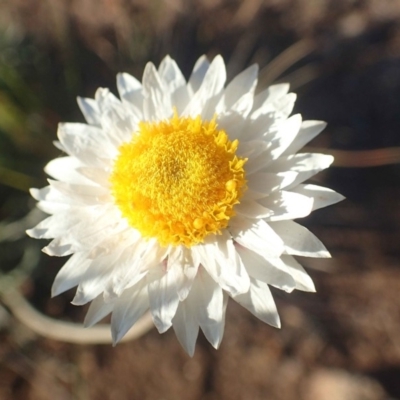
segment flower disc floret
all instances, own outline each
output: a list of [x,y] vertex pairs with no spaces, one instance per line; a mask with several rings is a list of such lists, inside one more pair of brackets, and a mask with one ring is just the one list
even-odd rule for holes
[[199,117],[180,117],[175,114],[171,119],[157,122],[140,122],[138,131],[134,133],[131,141],[120,146],[110,178],[114,199],[123,215],[136,230],[145,238],[156,238],[162,246],[175,245],[190,247],[203,241],[207,235],[218,233],[228,225],[229,220],[234,214],[234,205],[238,203],[246,187],[244,167],[246,159],[236,156],[238,140],[230,141],[225,131],[218,129],[215,119],[205,122]]

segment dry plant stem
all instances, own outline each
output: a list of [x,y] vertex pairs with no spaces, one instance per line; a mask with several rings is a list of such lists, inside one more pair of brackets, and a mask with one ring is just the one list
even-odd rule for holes
[[[84,328],[82,325],[63,321],[58,321],[43,315],[31,306],[18,290],[14,289],[8,289],[1,292],[1,298],[4,303],[11,311],[14,316],[22,323],[36,333],[51,339],[57,340],[70,343],[83,344],[108,344],[112,343],[110,325],[99,325],[89,328]],[[154,325],[149,313],[141,318],[130,330],[121,341],[133,340],[138,338],[148,332]]]
[[33,187],[39,183],[34,179],[25,174],[11,170],[0,165],[0,184],[8,186],[21,191],[29,192],[29,188]]
[[370,150],[356,151],[332,150],[310,147],[305,147],[304,151],[328,154],[332,155],[335,158],[333,166],[338,167],[360,168],[365,167],[373,167],[400,163],[400,147],[394,147]]
[[320,71],[318,67],[310,64],[303,67],[299,68],[292,72],[284,76],[279,80],[282,82],[288,82],[290,85],[290,91],[296,91],[301,87],[306,85],[313,81],[320,75]]
[[291,46],[281,53],[274,59],[265,67],[260,71],[259,78],[259,87],[262,88],[268,87],[272,83],[280,76],[289,68],[309,54],[315,49],[315,43],[310,40],[303,39],[297,42]]

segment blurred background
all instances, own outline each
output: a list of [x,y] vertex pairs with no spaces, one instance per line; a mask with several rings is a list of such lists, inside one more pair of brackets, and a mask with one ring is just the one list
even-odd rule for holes
[[210,58],[220,53],[226,61],[230,78],[252,63],[260,64],[260,90],[275,82],[290,82],[298,97],[294,112],[301,112],[304,119],[327,120],[328,127],[308,148],[336,155],[335,165],[314,180],[345,195],[348,199],[299,221],[317,234],[334,256],[330,260],[302,259],[316,283],[317,294],[274,292],[282,320],[281,331],[265,325],[232,301],[228,307],[225,337],[218,352],[200,334],[194,358],[187,357],[171,330],[161,336],[154,329],[138,340],[117,345],[81,345],[64,343],[36,335],[14,317],[5,301],[0,307],[0,399],[63,400],[181,400],[400,400],[400,0],[0,0],[0,294],[15,284],[34,307],[44,314],[63,321],[83,322],[85,307],[72,307],[73,290],[50,300],[50,285],[64,261],[39,252],[46,243],[26,238],[24,231],[43,217],[36,209],[27,189],[47,185],[43,165],[61,153],[53,146],[59,121],[84,121],[76,104],[76,96],[93,97],[96,87],[108,87],[116,94],[115,73],[128,72],[140,79],[146,62],[158,63],[169,53],[188,77],[196,59],[205,52]]

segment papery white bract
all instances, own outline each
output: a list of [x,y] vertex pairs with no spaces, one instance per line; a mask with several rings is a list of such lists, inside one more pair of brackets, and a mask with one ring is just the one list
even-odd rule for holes
[[179,340],[189,354],[193,355],[199,327],[214,347],[219,347],[223,335],[227,300],[230,296],[264,322],[279,327],[279,317],[268,285],[290,292],[294,290],[315,291],[312,280],[293,256],[329,257],[327,250],[313,234],[292,220],[307,216],[314,210],[340,201],[343,197],[330,189],[302,183],[330,165],[334,159],[329,155],[297,152],[324,129],[326,123],[318,121],[303,121],[300,115],[290,116],[296,97],[286,84],[275,85],[255,95],[258,72],[257,66],[251,66],[236,77],[225,87],[226,71],[222,58],[218,55],[210,64],[204,56],[198,60],[187,83],[175,62],[168,55],[157,70],[150,62],[145,68],[142,83],[125,73],[118,75],[117,82],[120,100],[106,89],[99,89],[94,99],[79,98],[78,103],[88,123],[60,123],[57,146],[68,156],[53,160],[44,169],[53,179],[46,188],[30,190],[40,209],[52,215],[27,232],[32,237],[54,239],[42,250],[52,256],[71,256],[56,277],[52,290],[53,297],[78,285],[73,304],[81,305],[91,302],[84,324],[90,327],[111,312],[112,340],[117,343],[149,308],[155,325],[161,333],[173,326]]

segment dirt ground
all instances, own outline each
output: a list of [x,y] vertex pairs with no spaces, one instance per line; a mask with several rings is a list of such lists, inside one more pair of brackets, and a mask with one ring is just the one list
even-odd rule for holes
[[[72,345],[36,336],[7,313],[7,308],[0,309],[0,399],[9,400],[321,400],[400,400],[400,160],[395,149],[400,147],[400,0],[293,0],[113,1],[11,0],[0,5],[0,24],[19,37],[20,43],[29,40],[41,60],[47,59],[49,67],[38,68],[31,60],[19,67],[31,88],[41,98],[42,106],[37,111],[50,135],[39,140],[53,141],[58,121],[80,119],[73,103],[75,95],[92,96],[97,85],[114,87],[114,74],[124,69],[140,77],[144,62],[151,60],[157,63],[167,52],[179,61],[187,75],[199,54],[224,54],[231,76],[253,62],[259,62],[261,86],[276,81],[289,81],[298,95],[296,110],[305,118],[328,121],[328,129],[309,146],[340,151],[336,166],[318,176],[315,180],[345,195],[347,199],[341,203],[315,212],[301,222],[316,234],[331,252],[332,260],[302,259],[316,285],[317,293],[285,293],[273,290],[282,321],[282,329],[278,330],[262,323],[234,302],[229,302],[224,340],[217,351],[200,334],[194,358],[187,357],[172,330],[160,336],[154,329],[136,341],[116,345]],[[86,310],[70,305],[73,291],[50,300],[51,283],[61,263],[43,256],[22,290],[32,303],[46,315],[80,323]],[[11,220],[17,217],[10,204],[25,204],[26,210],[33,205],[26,194],[4,185],[1,189],[1,218]],[[22,136],[15,157],[32,157],[32,174],[44,185],[44,175],[40,172],[52,150],[23,147],[28,139]],[[10,253],[2,266],[2,271],[11,271],[18,256]],[[11,244],[14,252],[21,252],[30,240],[23,238]],[[288,48],[288,52],[271,66],[271,60]],[[396,155],[388,156],[387,150],[373,152],[373,149],[393,149]],[[46,82],[39,74],[47,69]]]

